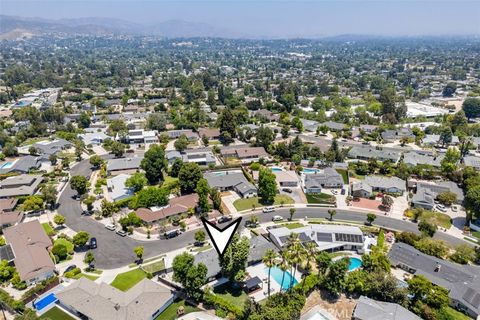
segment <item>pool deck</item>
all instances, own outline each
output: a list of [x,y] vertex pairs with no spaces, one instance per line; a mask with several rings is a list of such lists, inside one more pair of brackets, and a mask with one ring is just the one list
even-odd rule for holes
[[59,284],[59,285],[44,293],[35,299],[25,305],[30,308],[31,308],[37,312],[40,315],[44,313],[50,309],[54,306],[58,306],[56,302],[50,304],[41,310],[40,311],[33,307],[33,301],[36,301],[41,300],[52,293],[57,293],[64,290],[65,286],[63,284]]
[[[258,276],[262,281],[262,290],[259,290],[249,295],[249,296],[254,298],[257,302],[262,300],[268,297],[268,275],[265,271],[266,266],[262,262],[253,266],[247,267],[247,271],[251,277]],[[281,292],[280,291],[280,284],[276,282],[272,275],[271,277],[270,286],[270,294]],[[295,279],[299,282],[301,281],[301,272],[297,270],[295,275]]]

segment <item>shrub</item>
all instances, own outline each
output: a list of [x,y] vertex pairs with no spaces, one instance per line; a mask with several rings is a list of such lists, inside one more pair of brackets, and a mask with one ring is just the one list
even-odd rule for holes
[[68,278],[73,278],[77,275],[81,273],[81,269],[79,268],[75,268],[70,271],[64,273],[64,276]]
[[234,314],[235,318],[237,319],[242,317],[243,313],[242,309],[236,305],[216,295],[209,291],[207,291],[204,295],[204,300],[205,304],[212,306],[216,311],[216,313],[219,312],[222,314],[226,314],[230,313]]
[[17,311],[21,312],[25,310],[25,306],[22,301],[15,300],[9,293],[2,289],[0,289],[0,301],[5,304],[9,307]]

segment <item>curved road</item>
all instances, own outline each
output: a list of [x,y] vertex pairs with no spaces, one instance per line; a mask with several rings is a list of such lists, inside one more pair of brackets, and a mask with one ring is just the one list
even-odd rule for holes
[[[187,231],[178,237],[167,240],[143,241],[137,240],[127,237],[122,237],[104,228],[104,225],[88,217],[81,215],[82,211],[79,201],[72,199],[76,192],[72,190],[68,183],[59,199],[59,205],[58,212],[66,217],[67,225],[75,231],[85,231],[97,238],[98,248],[94,250],[96,261],[96,266],[103,269],[109,269],[121,267],[133,262],[135,258],[133,251],[134,246],[142,245],[145,249],[144,257],[147,258],[185,247],[194,242],[194,231]],[[391,229],[418,233],[417,224],[384,216],[376,216],[375,225]],[[328,208],[297,208],[294,218],[328,218]],[[364,223],[366,219],[365,213],[336,209],[337,213],[333,219]],[[71,169],[71,176],[78,175],[90,176],[92,171],[88,160],[83,160]],[[270,221],[273,215],[280,215],[287,219],[289,215],[289,208],[279,209],[272,213],[255,212],[261,223]],[[433,238],[443,240],[453,245],[464,244],[469,242],[438,231]],[[243,219],[247,219],[250,214],[246,214]]]

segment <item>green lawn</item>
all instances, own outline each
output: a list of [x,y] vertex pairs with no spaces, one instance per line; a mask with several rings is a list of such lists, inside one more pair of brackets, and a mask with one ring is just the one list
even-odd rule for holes
[[177,319],[177,309],[181,306],[185,307],[184,308],[184,314],[190,313],[193,312],[199,311],[201,310],[197,308],[188,304],[185,304],[185,300],[177,299],[156,318],[155,320],[172,320]]
[[69,254],[73,254],[74,246],[71,242],[63,238],[59,238],[55,240],[54,244],[62,244],[66,247]]
[[138,268],[124,273],[118,274],[114,280],[111,284],[114,287],[122,291],[126,291],[131,288],[143,279],[146,278],[146,273]]
[[480,232],[478,231],[473,231],[472,234],[473,236],[480,240]]
[[42,223],[42,226],[44,230],[47,235],[51,236],[56,234],[56,231],[51,227],[49,223]]
[[449,316],[448,319],[463,320],[471,320],[471,318],[464,314],[450,307],[446,307],[441,310],[443,311],[442,313]]
[[301,223],[297,222],[292,222],[294,223],[286,223],[280,224],[281,227],[285,227],[289,229],[294,229],[304,227],[305,225]]
[[344,184],[348,184],[349,183],[348,176],[348,170],[336,169],[337,172],[341,174],[344,182]]
[[80,273],[76,275],[72,278],[75,279],[80,279],[82,277],[88,278],[89,279],[93,281],[94,281],[100,277],[98,276],[89,275],[82,273]]
[[236,288],[232,287],[231,283],[227,282],[227,283],[217,286],[213,288],[213,293],[214,293],[219,296],[233,304],[238,306],[243,309],[246,301],[248,299],[248,295],[243,291],[241,287]]
[[435,225],[448,229],[451,227],[452,223],[450,216],[446,214],[441,213],[432,211],[424,210],[419,218],[420,221],[426,221],[434,225]]
[[165,264],[163,259],[161,260],[156,262],[150,263],[146,265],[142,266],[142,267],[146,272],[150,273],[154,274],[152,273],[158,272],[165,269]]
[[317,204],[334,204],[336,199],[333,195],[331,195],[323,193],[318,193],[314,194],[306,194],[307,201],[308,203]]
[[198,247],[194,247],[192,250],[195,252],[202,252],[208,250],[212,248],[211,245],[205,245]]
[[[255,206],[255,208],[259,208],[265,206],[265,204],[262,204],[259,197],[253,197],[251,198],[239,199],[235,201],[234,202],[233,204],[238,211],[241,211],[251,209]],[[283,205],[292,204],[295,202],[294,201],[290,196],[281,194],[283,195],[277,195],[275,196],[274,205]]]
[[40,318],[41,319],[58,320],[74,320],[76,319],[63,311],[59,308],[55,306],[49,310],[41,315]]

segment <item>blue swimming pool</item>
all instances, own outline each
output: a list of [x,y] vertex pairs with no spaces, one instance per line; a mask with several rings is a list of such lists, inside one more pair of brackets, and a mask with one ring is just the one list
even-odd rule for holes
[[318,172],[320,170],[316,169],[304,168],[302,172],[305,174],[314,174]]
[[51,304],[56,302],[58,300],[55,295],[54,293],[51,293],[46,296],[34,302],[34,305],[35,309],[39,311],[45,308]]
[[[287,271],[285,271],[285,276],[284,273],[281,269],[277,267],[273,267],[270,274],[273,279],[281,286],[282,290],[287,290],[290,288],[293,278],[293,285],[295,285],[299,282]],[[264,271],[268,276],[269,268],[265,268]],[[283,282],[282,284],[282,280],[283,278]]]
[[362,265],[362,261],[360,259],[356,258],[349,258],[350,262],[349,261],[349,266],[348,270],[351,271],[355,270],[361,267]]
[[10,168],[13,164],[13,162],[6,162],[2,164],[0,168],[3,169]]
[[283,169],[278,167],[271,167],[272,172],[278,172],[283,171]]

